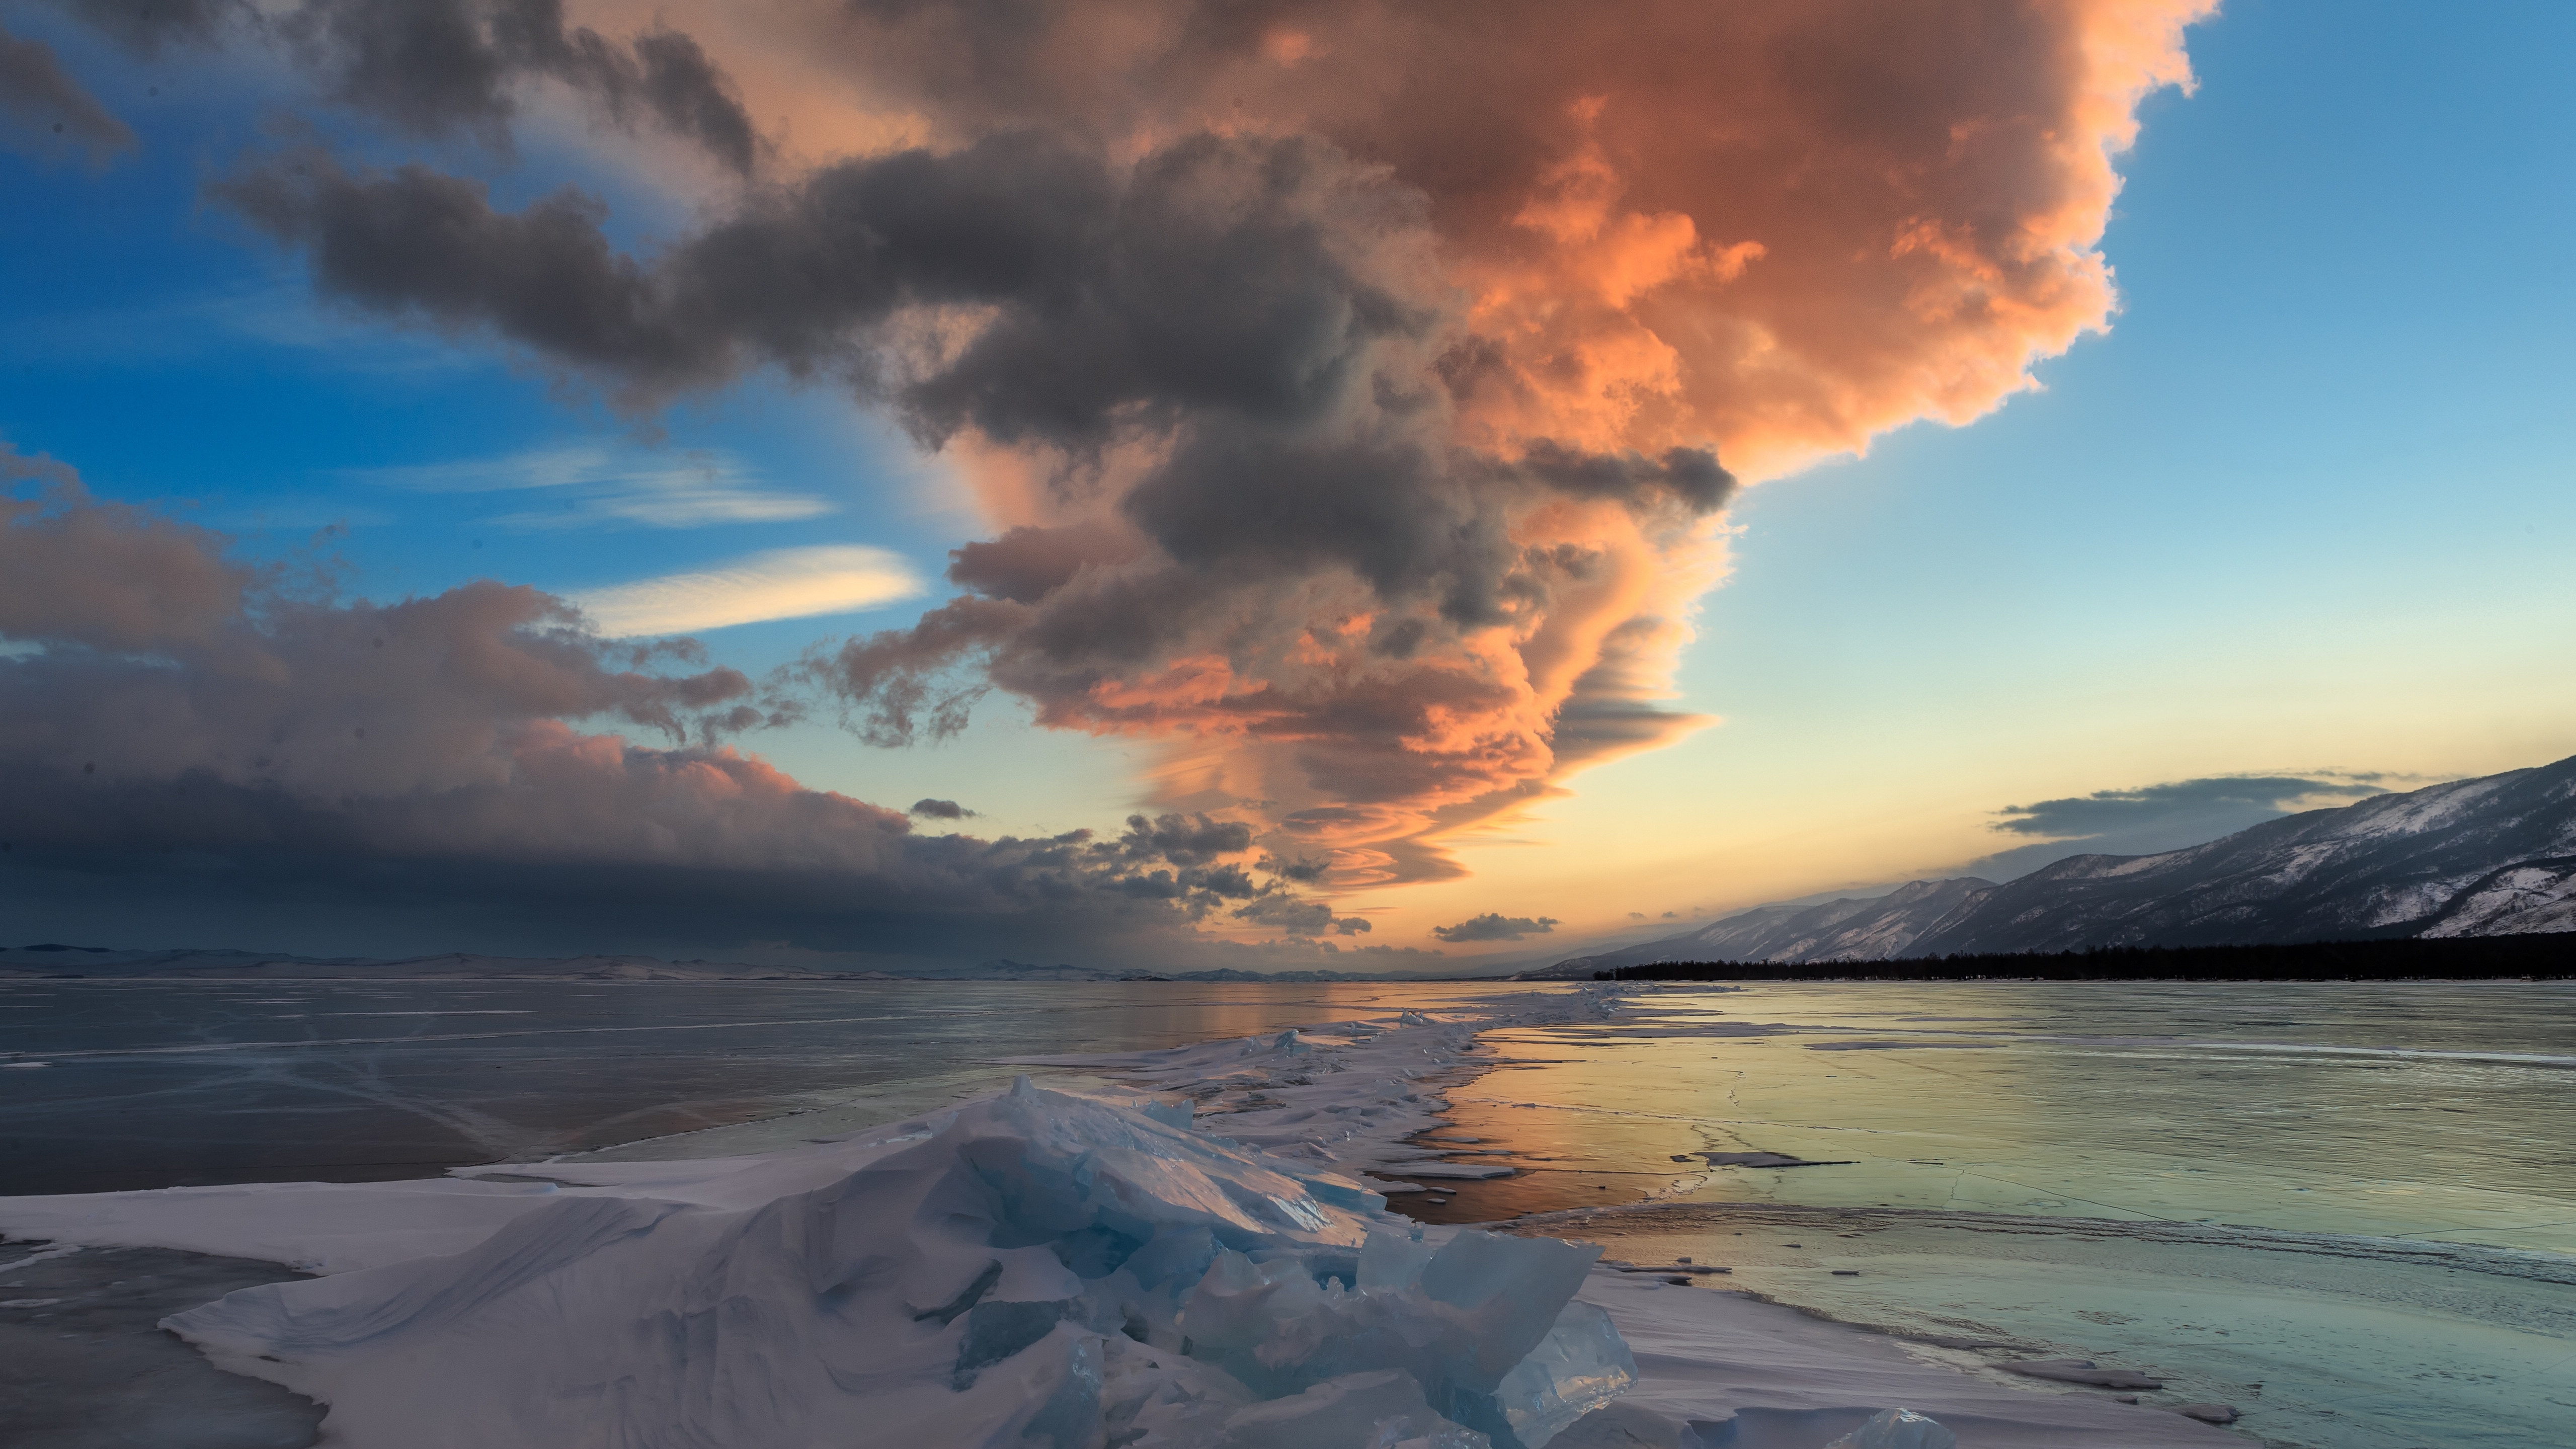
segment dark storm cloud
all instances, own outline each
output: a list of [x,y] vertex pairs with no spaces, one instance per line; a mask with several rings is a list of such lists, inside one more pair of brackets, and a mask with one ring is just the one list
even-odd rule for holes
[[11,148],[41,154],[55,148],[81,150],[94,166],[135,145],[134,133],[64,70],[50,47],[40,42],[18,38],[0,28],[0,120]]
[[1082,523],[1057,528],[1013,527],[994,540],[971,542],[951,551],[952,563],[946,574],[952,582],[986,596],[1021,604],[1033,604],[1068,584],[1086,566],[1108,566],[1128,562],[1143,550],[1133,533],[1105,523]]
[[630,128],[648,118],[675,134],[693,139],[739,173],[756,165],[760,141],[728,82],[689,35],[655,30],[622,47],[587,28],[566,29],[560,0],[308,0],[270,23],[301,63],[323,78],[337,102],[370,112],[418,135],[471,131],[490,144],[506,146],[519,82],[534,76],[559,81],[592,100],[613,123]]
[[622,45],[586,27],[566,28],[561,0],[310,0],[273,11],[215,0],[77,0],[72,11],[137,52],[150,56],[169,46],[211,47],[230,41],[277,45],[320,83],[330,100],[424,137],[464,132],[506,152],[527,81],[555,80],[583,96],[606,122],[631,132],[646,122],[693,141],[734,171],[748,175],[758,164],[763,144],[731,82],[689,34],[658,27]]
[[452,329],[488,323],[573,365],[602,364],[663,380],[704,374],[717,365],[680,326],[654,312],[653,289],[638,267],[614,254],[598,231],[601,204],[567,190],[516,214],[493,213],[480,183],[412,166],[385,177],[351,177],[318,152],[217,185],[216,192],[261,228],[311,247],[317,285],[328,292],[382,311],[406,313]]
[[[620,254],[603,237],[598,204],[566,191],[515,213],[494,209],[480,184],[418,168],[358,174],[316,153],[278,159],[220,184],[217,193],[278,239],[308,250],[323,290],[391,315],[497,334],[641,407],[766,366],[834,378],[887,405],[930,446],[963,434],[1043,460],[1044,488],[1076,510],[1066,523],[1021,526],[954,551],[950,578],[972,591],[917,622],[814,652],[802,677],[839,698],[851,729],[881,746],[954,736],[993,684],[1032,700],[1045,724],[1159,736],[1194,729],[1290,742],[1304,795],[1389,808],[1352,817],[1382,835],[1425,817],[1428,801],[1493,797],[1549,766],[1544,734],[1564,717],[1583,751],[1654,739],[1676,719],[1648,704],[1580,693],[1553,714],[1468,642],[1478,633],[1519,627],[1600,583],[1597,552],[1516,541],[1513,517],[1553,499],[1614,505],[1668,528],[1723,505],[1734,483],[1705,449],[1592,454],[1544,439],[1502,457],[1459,447],[1422,375],[1450,318],[1435,280],[1418,196],[1316,139],[1183,136],[1123,168],[1067,138],[1010,131],[941,154],[917,149],[841,163],[751,196],[738,211],[649,259]],[[952,337],[939,329],[957,308],[979,316]],[[1604,734],[1609,712],[1642,721]]]
[[1465,489],[1448,485],[1438,461],[1414,439],[1309,440],[1249,427],[1213,427],[1200,432],[1126,496],[1122,510],[1175,561],[1188,567],[1294,578],[1328,568],[1348,569],[1388,602],[1431,596],[1441,616],[1456,624],[1487,624],[1498,617],[1502,580],[1515,563],[1500,519],[1477,509]]
[[[1137,815],[1115,840],[1080,831],[1037,840],[915,835],[905,814],[815,790],[719,743],[725,735],[795,718],[796,701],[705,660],[690,640],[616,644],[586,632],[571,607],[536,590],[484,581],[386,606],[300,593],[278,572],[232,563],[219,535],[86,495],[67,468],[0,448],[0,481],[18,480],[17,496],[0,495],[0,637],[22,647],[0,654],[0,797],[8,800],[0,892],[31,919],[109,904],[123,891],[164,917],[364,920],[371,911],[466,947],[594,934],[645,948],[789,938],[803,948],[954,954],[1055,940],[1064,950],[1188,951],[1188,925],[1237,902],[1286,900],[1284,888],[1225,858],[1251,846],[1248,828],[1201,814]],[[662,734],[666,748],[581,730],[591,720]]]
[[1372,931],[1372,923],[1359,916],[1336,918],[1328,904],[1284,895],[1273,895],[1257,899],[1231,913],[1235,918],[1277,929],[1291,937],[1312,937],[1328,933],[1343,936],[1364,934]]
[[1244,852],[1252,846],[1251,829],[1240,822],[1214,820],[1204,813],[1188,814],[1168,813],[1150,819],[1142,814],[1127,817],[1127,830],[1115,843],[1130,859],[1159,859],[1184,867],[1206,865],[1226,855]]
[[1432,934],[1443,941],[1453,943],[1517,940],[1529,935],[1550,933],[1559,922],[1554,918],[1507,917],[1497,913],[1486,913],[1449,926],[1433,927]]
[[2323,777],[2234,776],[2200,778],[2003,807],[1993,828],[2006,833],[2053,838],[2081,838],[2135,832],[2249,813],[2280,814],[2293,802],[2320,797],[2340,797],[2338,803],[2385,792],[2371,777]]
[[[599,230],[600,205],[566,192],[517,214],[495,211],[481,185],[412,166],[389,174],[351,173],[318,153],[282,159],[218,185],[216,193],[278,239],[311,251],[323,290],[390,314],[414,313],[446,326],[482,325],[643,405],[773,364],[799,375],[827,373],[889,396],[914,430],[935,442],[970,424],[994,438],[1086,446],[1108,441],[1116,416],[1218,406],[1252,419],[1297,422],[1332,404],[1375,338],[1424,324],[1336,252],[1325,218],[1352,187],[1354,167],[1313,141],[1187,138],[1149,156],[1122,180],[1098,153],[1039,133],[1010,133],[944,155],[916,149],[827,167],[792,186],[762,191],[734,215],[647,264],[616,254]],[[910,375],[889,375],[887,322],[905,306],[1002,306],[1006,311],[957,352]]]
[[1301,857],[1280,858],[1264,855],[1255,867],[1287,881],[1308,884],[1320,881],[1329,873],[1331,863],[1327,860]]
[[1736,490],[1736,479],[1720,466],[1713,451],[1702,448],[1670,448],[1651,460],[1635,453],[1591,455],[1544,438],[1534,440],[1521,459],[1521,470],[1570,496],[1630,500],[1642,493],[1663,490],[1698,514],[1713,512],[1723,507]]
[[[1190,898],[1132,894],[1090,860],[1080,840],[905,836],[864,815],[868,807],[809,794],[772,800],[776,812],[746,811],[739,826],[772,835],[783,812],[831,817],[809,822],[836,847],[857,847],[864,860],[751,863],[600,852],[523,853],[507,842],[468,837],[447,850],[391,849],[375,828],[387,812],[320,805],[204,779],[94,785],[86,778],[0,769],[0,790],[40,808],[37,826],[77,810],[113,823],[72,841],[15,824],[0,857],[0,910],[53,936],[112,941],[259,943],[268,948],[368,954],[462,950],[578,954],[600,950],[722,956],[758,945],[953,965],[1004,955],[1112,966],[1147,961],[1196,963],[1209,947],[1186,936]],[[626,810],[631,828],[653,830],[654,810]],[[509,808],[497,789],[457,803]]]

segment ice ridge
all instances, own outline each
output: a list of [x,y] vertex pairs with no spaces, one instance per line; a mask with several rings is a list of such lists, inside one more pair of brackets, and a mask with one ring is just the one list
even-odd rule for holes
[[1561,1429],[1634,1384],[1637,1365],[1604,1311],[1573,1299],[1599,1247],[1467,1232],[1433,1243],[1352,1179],[1189,1129],[1186,1104],[1130,1105],[1039,1089],[1023,1078],[1009,1094],[891,1129],[851,1148],[849,1171],[758,1202],[711,1193],[656,1198],[648,1186],[569,1189],[462,1252],[245,1290],[166,1321],[223,1365],[327,1401],[331,1438],[381,1449],[811,1449],[865,1442],[1018,1449],[1542,1449]]

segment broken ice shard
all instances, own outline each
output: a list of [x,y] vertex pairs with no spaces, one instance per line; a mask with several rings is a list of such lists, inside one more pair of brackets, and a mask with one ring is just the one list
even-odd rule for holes
[[860,1424],[871,1441],[995,1449],[1116,1443],[1136,1449],[1280,1449],[1369,1444],[1422,1449],[1534,1449],[1635,1382],[1634,1359],[1600,1310],[1570,1301],[1599,1248],[1465,1231],[1434,1245],[1363,1187],[1307,1161],[1262,1155],[1193,1131],[1165,1103],[1110,1103],[1041,1089],[1024,1079],[1008,1094],[876,1135],[746,1165],[733,1176],[657,1191],[648,1172],[619,1187],[568,1187],[466,1252],[248,1290],[166,1321],[222,1364],[329,1402],[328,1436],[377,1449],[537,1449],[582,1441],[661,1449],[717,1443],[747,1449],[841,1441]]

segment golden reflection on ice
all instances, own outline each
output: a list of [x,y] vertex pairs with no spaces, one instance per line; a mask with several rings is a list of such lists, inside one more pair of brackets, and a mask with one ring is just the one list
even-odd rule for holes
[[[1734,991],[1674,987],[1643,993],[1619,1026],[1493,1034],[1502,1055],[1532,1064],[1494,1072],[1455,1095],[1457,1130],[1509,1143],[1536,1172],[1509,1184],[1462,1189],[1442,1221],[1645,1199],[1938,1209],[2193,1223],[2212,1222],[2576,1251],[2576,992],[2551,984],[2113,985],[1806,983]],[[1763,1168],[1707,1165],[1700,1153],[1767,1152],[1844,1165]]]

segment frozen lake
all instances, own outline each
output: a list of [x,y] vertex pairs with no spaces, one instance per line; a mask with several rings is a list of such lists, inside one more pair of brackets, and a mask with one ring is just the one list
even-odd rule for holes
[[[1489,1034],[1511,1066],[1454,1095],[1459,1130],[1510,1142],[1533,1171],[1503,1182],[1465,1186],[1451,1212],[1491,1217],[1588,1205],[1586,1191],[1716,1202],[1942,1209],[2382,1235],[2576,1254],[2576,984],[1995,983],[1768,984],[1731,991],[1673,985],[1638,994],[1616,1024]],[[1705,1154],[1767,1153],[1836,1165],[1783,1169],[1710,1163]]]
[[[1457,1087],[1439,1138],[1458,1161],[1514,1168],[1491,1182],[1442,1178],[1396,1206],[1438,1222],[1568,1212],[1547,1230],[1608,1240],[1618,1257],[1730,1267],[1705,1281],[1901,1334],[1974,1370],[2001,1351],[2086,1356],[2163,1375],[2178,1393],[2237,1404],[2260,1440],[2345,1449],[2556,1443],[2576,1400],[2576,987],[2525,985],[1812,984],[1635,989],[1611,1019],[1488,1032],[1495,1066]],[[1008,1057],[1132,1051],[1557,987],[923,983],[61,983],[0,986],[0,1185],[8,1194],[308,1178],[362,1181],[604,1148],[606,1157],[698,1156],[800,1142],[1000,1088]]]
[[[1455,1221],[1578,1209],[1546,1230],[1598,1237],[1631,1261],[1727,1265],[1721,1284],[1923,1342],[2011,1345],[2149,1370],[2184,1397],[2236,1404],[2248,1435],[2323,1449],[2465,1449],[2565,1442],[2576,1415],[2576,988],[2558,984],[1811,984],[1663,989],[1639,998],[1617,1024],[1490,1033],[1510,1064],[1453,1095],[1452,1134],[1509,1147],[1520,1174],[1464,1185],[1433,1216]],[[1641,1196],[1670,1206],[1586,1217],[1581,1208]],[[1813,1165],[1762,1167],[1757,1153]]]
[[917,982],[122,982],[50,980],[0,985],[0,1197],[264,1181],[370,1181],[439,1175],[449,1167],[536,1158],[773,1119],[789,1135],[849,1130],[1007,1086],[1013,1072],[991,1058],[1129,1051],[1270,1031],[1315,1020],[1490,996],[1495,989],[1416,985]]

